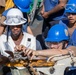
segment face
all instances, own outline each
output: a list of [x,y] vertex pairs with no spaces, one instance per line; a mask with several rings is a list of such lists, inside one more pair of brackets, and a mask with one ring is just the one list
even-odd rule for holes
[[19,25],[15,26],[10,26],[11,32],[12,35],[15,36],[19,36],[22,31],[22,25]]
[[76,13],[67,13],[67,17],[68,17],[70,23],[72,24],[76,23]]
[[49,49],[62,49],[63,47],[64,44],[64,47],[68,46],[67,45],[67,43],[63,44],[63,41],[61,42],[47,42],[47,45]]

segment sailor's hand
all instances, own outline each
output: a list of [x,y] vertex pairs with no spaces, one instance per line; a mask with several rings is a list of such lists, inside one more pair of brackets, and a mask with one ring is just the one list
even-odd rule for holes
[[15,51],[20,51],[18,52],[23,51],[27,48],[23,45],[17,45],[16,47],[15,45],[15,49],[14,47]]
[[45,18],[48,18],[49,16],[48,12],[45,12],[41,15]]
[[26,49],[24,52],[25,57],[27,55],[28,58],[32,60],[36,53],[36,51],[31,49]]

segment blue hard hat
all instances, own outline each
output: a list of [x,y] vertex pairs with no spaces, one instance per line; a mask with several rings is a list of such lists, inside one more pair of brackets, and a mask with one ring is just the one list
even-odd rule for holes
[[31,0],[13,0],[16,6],[23,12],[29,12],[30,10],[30,6]]
[[66,26],[59,24],[55,24],[57,25],[52,26],[48,32],[48,34],[45,40],[47,42],[59,42],[64,40],[68,41],[69,39],[68,31],[67,27],[64,27]]
[[76,13],[76,0],[68,0],[68,1],[65,7],[65,12],[68,13]]

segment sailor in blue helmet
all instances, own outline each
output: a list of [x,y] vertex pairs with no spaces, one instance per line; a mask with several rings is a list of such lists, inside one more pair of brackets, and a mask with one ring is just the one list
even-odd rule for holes
[[[68,20],[64,21],[61,22],[65,25],[66,25],[69,31],[70,37],[69,45],[76,46],[76,0],[69,0],[67,4],[66,3],[65,12],[67,16]],[[73,63],[72,66],[70,66],[66,67],[65,72],[64,70],[64,75],[76,75],[76,67]],[[75,49],[75,51],[76,51],[76,50]]]
[[[31,29],[29,25],[28,24],[28,15],[27,14],[30,10],[30,4],[32,0],[13,0],[14,4],[15,4],[14,7],[15,8],[19,8],[22,12],[25,19],[26,17],[27,21],[23,26],[23,30],[31,34],[33,34]],[[7,14],[7,12],[12,8],[10,8],[6,10],[2,13],[2,16],[0,24],[1,24],[0,27],[0,35],[3,33],[6,26],[5,27],[3,21],[4,21]]]
[[51,27],[45,40],[45,43],[48,48],[49,49],[45,49],[43,52],[43,50],[35,51],[29,49],[27,50],[26,48],[25,54],[29,56],[30,56],[31,60],[33,57],[34,56],[49,56],[59,54],[68,54],[69,50],[76,54],[76,49],[75,51],[76,47],[74,46],[68,46],[69,36],[68,30],[67,27],[62,24],[55,24],[55,25]]
[[[76,46],[76,1],[74,0],[69,0],[67,4],[66,3],[65,12],[68,19],[66,20],[64,20],[60,23],[62,23],[67,26],[68,30],[69,30],[70,38],[69,45]],[[72,66],[70,66],[66,67],[65,72],[64,70],[64,75],[76,75],[76,67],[73,63]],[[75,53],[76,50],[74,50],[74,52],[75,54],[76,52]],[[72,50],[73,50],[73,49],[72,48]]]
[[46,46],[50,49],[65,49],[67,45],[69,38],[69,36],[68,31],[66,27],[62,25],[57,24],[50,29],[46,38],[45,41]]
[[65,12],[68,19],[66,20],[60,21],[60,23],[62,23],[67,26],[68,30],[69,30],[70,38],[69,45],[76,46],[76,1],[74,0],[69,0],[67,4],[66,3]]

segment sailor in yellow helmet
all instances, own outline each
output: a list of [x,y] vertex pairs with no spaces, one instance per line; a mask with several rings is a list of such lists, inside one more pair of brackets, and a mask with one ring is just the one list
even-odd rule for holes
[[6,10],[14,6],[13,0],[6,0],[5,6],[5,10]]
[[14,6],[14,4],[12,0],[0,0],[0,14],[2,14],[2,12]]

